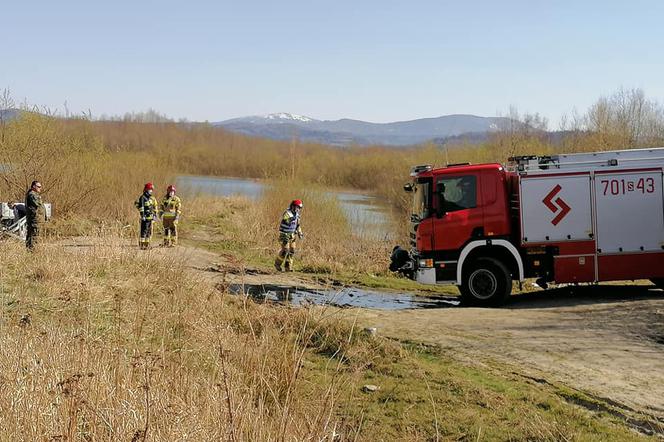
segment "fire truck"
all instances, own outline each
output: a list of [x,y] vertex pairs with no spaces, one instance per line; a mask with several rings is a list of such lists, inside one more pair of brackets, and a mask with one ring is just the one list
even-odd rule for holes
[[521,156],[509,158],[507,165],[495,164],[461,164],[438,168],[427,165],[414,167],[411,172],[412,181],[403,187],[414,196],[410,223],[410,249],[394,247],[390,269],[425,284],[453,284],[459,286],[462,304],[493,307],[502,304],[512,292],[513,281],[522,284],[526,278],[537,278],[537,283],[545,288],[550,283],[597,283],[603,281],[647,279],[664,289],[664,199],[663,194],[664,148],[653,148],[543,156]]

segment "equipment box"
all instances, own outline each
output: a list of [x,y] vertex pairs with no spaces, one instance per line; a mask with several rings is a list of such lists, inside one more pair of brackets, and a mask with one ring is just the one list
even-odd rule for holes
[[0,204],[0,219],[7,220],[12,220],[15,218],[13,209],[9,207],[8,203],[3,202],[1,203]]

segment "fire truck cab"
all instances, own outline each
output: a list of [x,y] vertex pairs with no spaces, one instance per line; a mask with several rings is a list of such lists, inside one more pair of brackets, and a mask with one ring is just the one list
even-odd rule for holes
[[546,156],[523,156],[510,158],[508,164],[452,165],[435,169],[431,166],[416,166],[411,171],[412,181],[403,187],[414,196],[410,223],[410,250],[395,247],[390,268],[425,284],[453,284],[458,285],[464,304],[492,306],[501,304],[511,293],[513,281],[522,282],[526,278],[537,278],[541,286],[550,283],[590,283],[614,280],[650,279],[661,287],[664,283],[664,198],[663,194],[664,148]]

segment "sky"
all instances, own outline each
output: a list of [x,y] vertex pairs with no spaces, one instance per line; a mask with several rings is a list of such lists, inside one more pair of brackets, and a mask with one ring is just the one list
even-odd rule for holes
[[399,121],[458,113],[486,116],[506,115],[512,105],[522,112],[539,112],[555,126],[563,114],[585,110],[601,96],[609,95],[621,88],[643,88],[647,97],[664,103],[664,1],[642,1],[536,1],[394,1],[390,0],[280,1],[140,1],[15,1],[0,0],[0,90],[8,88],[16,100],[64,112],[65,106],[70,112],[115,115],[152,108],[173,118],[194,121],[217,121],[242,116],[286,111],[319,119],[352,118],[375,122]]

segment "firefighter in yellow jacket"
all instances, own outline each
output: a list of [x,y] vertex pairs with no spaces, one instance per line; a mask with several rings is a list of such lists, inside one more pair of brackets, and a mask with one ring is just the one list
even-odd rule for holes
[[165,196],[162,200],[160,205],[159,212],[162,220],[164,231],[164,246],[172,247],[177,244],[177,226],[181,212],[181,200],[176,194],[176,189],[174,185],[169,185]]
[[156,199],[153,195],[154,188],[153,184],[150,182],[145,184],[143,193],[140,196],[135,203],[135,205],[139,212],[140,218],[140,232],[139,247],[142,249],[148,249],[152,235],[152,225],[156,220],[158,213],[158,204]]
[[275,261],[274,265],[277,271],[282,271],[282,265],[284,265],[285,271],[289,272],[293,271],[293,257],[296,252],[296,237],[302,238],[303,235],[300,223],[301,212],[303,208],[303,202],[298,199],[292,201],[287,210],[283,213],[279,227],[279,241],[281,249]]

